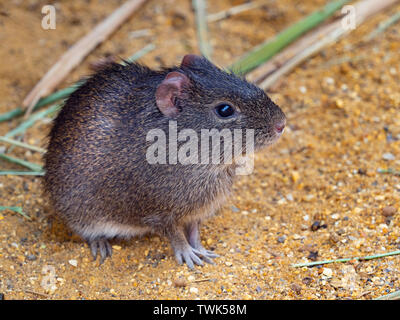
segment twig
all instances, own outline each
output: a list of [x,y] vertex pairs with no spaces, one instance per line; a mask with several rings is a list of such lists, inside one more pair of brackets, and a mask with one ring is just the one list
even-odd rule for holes
[[[297,52],[295,56],[285,61],[283,66],[271,73],[259,83],[257,83],[261,88],[266,89],[276,82],[280,77],[293,69],[307,58],[313,55],[319,51],[324,47],[330,45],[352,30],[343,28],[341,21],[338,20],[323,28],[322,39],[320,32],[312,36],[313,42],[306,48],[301,51]],[[357,13],[357,24],[360,24],[373,15],[394,4],[400,0],[383,0],[379,1],[371,0],[362,0],[353,5]]]
[[45,298],[49,298],[49,295],[42,293],[26,289],[24,291],[27,293],[35,294],[36,295],[43,296]]
[[293,69],[298,65],[330,43],[337,39],[346,32],[343,28],[335,30],[335,31],[306,49],[299,53],[282,66],[275,72],[262,81],[258,86],[264,90],[269,88],[273,84],[280,78],[287,73]]
[[257,2],[250,2],[235,6],[217,13],[207,15],[207,20],[210,24],[210,22],[215,22],[219,20],[225,19],[237,14],[259,7],[265,4],[265,3],[259,1]]
[[21,207],[11,206],[0,206],[0,211],[9,210],[13,211],[14,212],[18,213],[24,217],[29,220],[32,220],[28,215],[24,213]]
[[0,159],[2,159],[8,161],[8,162],[17,164],[25,167],[33,171],[42,171],[42,166],[36,164],[20,159],[16,158],[0,153]]
[[378,169],[377,172],[383,174],[392,174],[396,176],[400,176],[400,171],[396,171],[390,168],[388,169]]
[[319,261],[312,262],[308,263],[292,264],[292,267],[308,267],[312,266],[325,264],[336,263],[346,262],[354,260],[361,261],[366,260],[370,260],[389,256],[398,255],[400,254],[400,250],[391,252],[375,255],[368,256],[362,257],[348,258],[331,260]]
[[206,278],[202,279],[194,280],[193,283],[197,283],[211,281],[211,279],[209,278]]
[[199,46],[200,51],[202,55],[211,60],[211,46],[208,40],[207,16],[206,9],[206,0],[192,0],[192,4],[195,12],[196,20],[197,31],[197,35]]
[[11,144],[17,146],[34,151],[36,151],[41,153],[45,153],[46,151],[47,150],[36,146],[35,146],[25,143],[13,139],[0,136],[0,141]]
[[34,171],[0,171],[0,176],[4,175],[8,175],[25,176],[42,176],[46,173],[43,171],[36,172]]
[[103,21],[94,28],[91,32],[81,39],[65,53],[37,84],[24,100],[22,106],[27,108],[26,117],[28,117],[32,111],[34,106],[39,100],[42,97],[50,93],[69,73],[72,70],[99,44],[109,37],[115,30],[135,12],[139,6],[143,4],[146,0],[129,0],[116,10]]
[[374,299],[375,300],[400,300],[400,290],[398,291],[396,291],[392,293],[385,295],[379,297]]
[[[50,104],[67,97],[84,83],[84,81],[79,81],[67,88],[59,90],[45,98],[41,98],[35,106],[33,107],[32,111],[35,111],[40,108],[48,104]],[[17,108],[2,115],[0,115],[0,122],[6,121],[18,116],[22,115],[25,111],[20,107]]]
[[127,64],[124,62],[131,62],[135,61],[139,59],[146,54],[155,49],[156,46],[152,43],[147,45],[146,46],[138,51],[121,63],[123,65]]
[[309,15],[305,18],[290,26],[281,32],[274,38],[265,42],[258,46],[241,58],[230,67],[234,72],[246,73],[257,67],[264,62],[270,59],[284,48],[308,31],[312,29],[330,17],[345,4],[350,0],[338,0],[340,1],[329,2],[324,8]]
[[397,13],[393,15],[388,19],[384,21],[379,24],[377,29],[374,30],[368,35],[364,38],[364,41],[369,41],[371,40],[384,31],[392,25],[399,21],[400,21],[400,12],[397,12]]
[[34,114],[27,120],[23,122],[17,127],[6,134],[5,137],[8,138],[13,137],[19,134],[23,133],[36,122],[36,121],[45,117],[48,115],[57,111],[61,108],[62,103],[61,103],[50,106],[49,108]]
[[[69,87],[59,90],[45,98],[41,98],[35,106],[34,106],[32,111],[35,111],[40,108],[48,104],[53,103],[59,100],[67,98],[70,94],[77,90],[85,81],[81,80]],[[155,44],[150,44],[136,52],[130,57],[125,60],[131,62],[139,59],[146,54],[155,49]],[[20,107],[0,115],[0,122],[7,121],[12,119],[23,114],[24,110]],[[121,63],[124,64],[124,62]]]

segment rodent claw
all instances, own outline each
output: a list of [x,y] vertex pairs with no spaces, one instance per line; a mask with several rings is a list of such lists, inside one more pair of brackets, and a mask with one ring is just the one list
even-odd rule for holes
[[193,252],[198,255],[200,255],[205,262],[211,264],[215,264],[215,262],[211,259],[218,256],[219,255],[214,254],[210,251],[206,250],[207,249],[201,248],[204,250],[198,249],[193,249]]
[[102,264],[107,257],[111,257],[112,253],[112,248],[107,239],[98,239],[96,240],[88,241],[94,261],[98,258],[97,257],[98,251],[100,254],[100,265]]

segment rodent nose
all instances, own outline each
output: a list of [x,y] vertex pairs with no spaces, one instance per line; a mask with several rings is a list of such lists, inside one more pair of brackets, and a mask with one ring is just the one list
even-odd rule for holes
[[284,130],[286,123],[286,121],[284,120],[279,122],[275,125],[275,129],[277,133],[282,133]]

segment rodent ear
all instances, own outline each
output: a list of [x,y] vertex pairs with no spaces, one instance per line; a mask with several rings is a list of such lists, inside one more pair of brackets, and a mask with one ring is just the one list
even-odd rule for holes
[[198,62],[202,60],[203,58],[200,56],[192,54],[189,54],[184,56],[181,63],[181,67],[190,67],[196,64],[196,62]]
[[168,117],[173,117],[177,115],[180,111],[176,104],[176,98],[183,96],[183,87],[189,86],[190,82],[187,76],[182,73],[174,71],[167,74],[167,75],[157,88],[155,93],[157,106],[164,115]]

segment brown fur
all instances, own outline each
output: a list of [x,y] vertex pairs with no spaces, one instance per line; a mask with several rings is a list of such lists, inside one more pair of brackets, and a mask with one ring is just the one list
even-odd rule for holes
[[[91,77],[76,91],[72,94],[55,120],[50,135],[48,150],[45,156],[45,188],[56,211],[72,229],[90,243],[100,238],[125,237],[146,232],[154,232],[166,235],[174,242],[184,228],[198,222],[211,215],[218,209],[229,193],[234,180],[233,165],[214,165],[149,164],[144,155],[149,145],[145,138],[149,129],[160,128],[168,133],[168,119],[157,107],[155,93],[158,87],[170,72],[182,72],[190,81],[190,85],[174,102],[180,112],[176,118],[178,129],[191,128],[198,132],[203,128],[232,129],[255,128],[257,148],[276,139],[274,124],[285,118],[281,110],[259,89],[244,80],[217,68],[205,59],[193,58],[182,66],[159,71],[154,71],[137,64],[120,65],[114,64]],[[241,119],[227,122],[217,118],[211,110],[218,101],[229,101],[241,111]],[[177,239],[180,244],[186,239]]]

